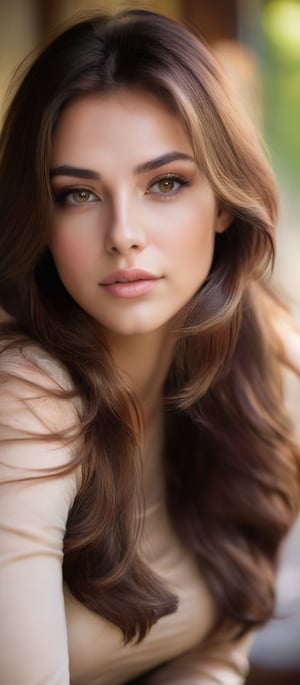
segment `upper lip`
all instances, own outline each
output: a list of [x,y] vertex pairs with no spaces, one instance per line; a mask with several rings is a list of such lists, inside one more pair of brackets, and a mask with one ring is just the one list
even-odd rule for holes
[[115,271],[111,273],[101,281],[101,285],[106,285],[118,282],[122,283],[131,282],[139,280],[154,280],[160,278],[152,273],[148,271],[141,269],[132,268],[130,269],[120,269]]

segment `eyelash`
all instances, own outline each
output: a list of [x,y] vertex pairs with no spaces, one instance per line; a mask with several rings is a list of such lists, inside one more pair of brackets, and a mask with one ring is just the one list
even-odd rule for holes
[[[164,197],[164,200],[176,197],[181,193],[184,186],[190,185],[190,181],[185,178],[184,177],[174,173],[168,173],[160,175],[153,180],[146,190],[146,194],[156,195],[160,198]],[[86,207],[86,205],[91,204],[96,201],[96,202],[101,200],[90,188],[80,185],[76,186],[69,186],[54,192],[54,199],[56,203],[61,205],[65,204],[74,208]],[[179,187],[168,192],[157,192],[152,190],[154,186],[164,181],[172,181],[179,184]],[[69,196],[80,191],[86,192],[90,197],[85,203],[67,201]]]
[[184,177],[174,173],[165,173],[154,179],[151,183],[147,190],[147,193],[151,193],[151,189],[156,185],[164,181],[172,181],[179,184],[179,187],[174,190],[165,193],[161,192],[157,192],[152,191],[152,194],[160,197],[164,197],[164,199],[173,198],[178,196],[182,191],[182,187],[190,185],[190,181],[185,178]]
[[[78,208],[81,206],[85,206],[95,201],[99,201],[99,199],[95,193],[89,188],[84,186],[70,186],[66,187],[54,192],[54,199],[56,203],[61,205],[65,204],[74,207]],[[81,202],[70,202],[72,201],[67,202],[68,197],[77,192],[77,193],[81,192],[82,191],[93,197],[93,200],[90,199],[85,202],[79,203]]]

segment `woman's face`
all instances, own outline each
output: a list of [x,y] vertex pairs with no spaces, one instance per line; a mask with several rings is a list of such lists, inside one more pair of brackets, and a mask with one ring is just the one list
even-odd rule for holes
[[127,336],[145,333],[173,325],[175,317],[203,283],[210,269],[214,247],[215,233],[223,231],[230,221],[226,213],[218,214],[215,198],[211,188],[194,161],[192,147],[179,120],[158,98],[144,91],[133,91],[125,89],[113,94],[86,96],[71,103],[62,112],[54,133],[51,166],[51,180],[55,202],[55,211],[50,246],[60,277],[66,289],[77,303],[109,332]]

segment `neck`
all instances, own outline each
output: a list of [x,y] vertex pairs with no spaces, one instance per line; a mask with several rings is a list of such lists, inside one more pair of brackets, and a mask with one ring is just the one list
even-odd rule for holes
[[150,423],[161,406],[162,389],[170,366],[176,337],[172,335],[166,335],[159,331],[155,331],[148,334],[120,339],[118,336],[110,336],[109,348],[115,362],[140,403],[143,412],[146,425]]

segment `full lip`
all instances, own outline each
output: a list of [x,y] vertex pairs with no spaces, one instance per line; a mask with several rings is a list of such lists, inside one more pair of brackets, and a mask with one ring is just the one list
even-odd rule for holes
[[151,272],[141,269],[131,268],[133,269],[120,269],[115,271],[111,273],[101,281],[100,285],[109,285],[115,283],[129,283],[137,281],[144,281],[157,280],[162,277],[156,275]]

